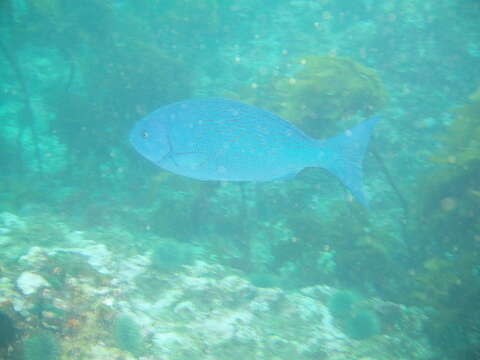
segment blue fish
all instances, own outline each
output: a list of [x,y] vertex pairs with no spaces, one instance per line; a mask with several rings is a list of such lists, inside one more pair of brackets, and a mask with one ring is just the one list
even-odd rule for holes
[[368,205],[362,189],[362,162],[372,129],[378,118],[373,117],[334,137],[324,140],[317,140],[310,137],[289,122],[272,113],[241,102],[222,98],[198,98],[179,102],[161,107],[136,123],[130,134],[130,142],[139,153],[160,167],[171,172],[192,178],[203,180],[244,181],[266,181],[293,177],[305,167],[320,167],[328,170],[335,175],[345,184],[360,203]]

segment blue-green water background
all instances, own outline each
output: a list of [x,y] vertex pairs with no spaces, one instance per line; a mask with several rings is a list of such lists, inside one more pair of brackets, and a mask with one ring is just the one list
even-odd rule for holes
[[[2,0],[0,7],[0,209],[21,215],[58,218],[76,228],[97,231],[108,243],[110,229],[121,229],[130,234],[117,245],[139,253],[151,250],[157,239],[171,238],[175,247],[191,247],[195,257],[239,269],[255,283],[293,289],[316,284],[328,284],[403,304],[420,306],[431,315],[426,333],[441,358],[478,359],[480,310],[480,99],[471,96],[480,87],[480,2],[472,0],[330,1],[252,1],[192,0],[188,1]],[[195,181],[162,172],[136,154],[127,142],[128,131],[137,120],[165,103],[200,96],[229,96],[279,113],[319,137],[331,136],[375,112],[382,116],[364,164],[367,197],[372,205],[368,210],[353,202],[336,178],[319,170],[308,170],[292,181],[238,184]],[[51,234],[39,234],[38,244],[53,242]],[[25,248],[21,248],[4,263],[12,265]],[[309,73],[304,70],[311,64],[317,64]]]

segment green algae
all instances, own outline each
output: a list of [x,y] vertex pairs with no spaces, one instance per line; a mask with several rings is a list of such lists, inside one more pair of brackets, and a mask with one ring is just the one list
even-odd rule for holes
[[23,351],[23,360],[55,360],[60,359],[60,346],[56,338],[50,333],[46,331],[39,331],[29,336],[24,340],[22,345]]
[[177,269],[183,265],[187,265],[193,262],[194,256],[192,246],[169,239],[163,239],[155,246],[151,256],[151,260],[152,268],[158,271],[163,271],[165,270],[172,271]]
[[113,327],[113,334],[118,347],[131,353],[136,356],[139,356],[143,353],[144,349],[143,341],[138,324],[135,322],[131,316],[123,314],[118,316],[115,320]]
[[328,307],[331,314],[335,317],[341,318],[345,318],[350,317],[354,308],[354,304],[358,301],[358,296],[350,291],[345,290],[341,291],[336,291],[330,298],[328,302]]
[[380,330],[380,325],[378,317],[374,312],[366,310],[362,310],[357,313],[347,321],[346,330],[349,337],[356,340],[363,340],[373,336],[379,334]]

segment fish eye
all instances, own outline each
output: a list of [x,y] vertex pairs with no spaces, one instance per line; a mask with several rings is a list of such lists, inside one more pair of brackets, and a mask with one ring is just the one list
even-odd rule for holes
[[147,138],[149,138],[149,133],[147,131],[143,131],[141,135],[142,135],[142,137],[146,139]]

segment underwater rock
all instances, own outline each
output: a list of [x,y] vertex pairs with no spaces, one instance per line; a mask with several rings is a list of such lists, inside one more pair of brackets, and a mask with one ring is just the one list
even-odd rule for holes
[[327,350],[328,348],[326,343],[320,339],[317,338],[313,338],[308,341],[301,347],[300,354],[304,356],[309,359],[313,359],[318,360],[323,359],[327,359]]
[[46,287],[50,287],[50,285],[47,280],[46,280],[41,276],[35,273],[26,271],[21,274],[16,283],[18,289],[26,296],[31,295],[37,292],[41,288]]
[[26,229],[26,225],[25,221],[24,221],[17,216],[11,213],[7,212],[3,212],[1,213],[0,214],[0,225],[4,228],[12,230],[24,230]]
[[[112,281],[112,286],[121,287],[125,291],[131,290],[138,291],[137,286],[136,279],[138,279],[148,271],[151,264],[148,256],[138,255],[125,259],[119,264],[114,266],[116,267],[115,277]],[[158,285],[155,287],[158,288]]]
[[174,307],[174,312],[180,316],[184,319],[189,319],[191,320],[196,318],[196,314],[197,310],[194,305],[191,301],[183,301],[185,302],[181,302]]
[[214,279],[218,279],[222,278],[225,270],[220,264],[211,264],[198,260],[193,265],[189,266],[185,266],[185,274],[194,277],[208,277]]
[[270,352],[273,353],[279,353],[287,355],[288,354],[295,355],[297,352],[295,344],[294,344],[287,340],[281,337],[274,335],[270,336],[266,339],[267,346]]
[[[387,358],[391,355],[390,350],[392,339],[401,338],[405,341],[415,341],[397,330],[393,336],[377,336],[358,340],[358,346],[347,336],[329,311],[327,299],[338,290],[325,286],[311,287],[303,289],[299,292],[287,292],[279,288],[255,288],[247,280],[225,268],[217,265],[213,268],[201,262],[184,268],[185,273],[176,273],[171,280],[169,289],[165,289],[152,304],[140,298],[131,300],[130,311],[146,314],[154,321],[148,326],[154,353],[162,352],[166,359],[174,360],[189,357],[233,359],[238,357],[249,358],[292,359],[347,359],[365,356],[364,346],[366,342],[373,353],[378,353]],[[422,344],[425,348],[425,354],[429,353],[428,345]],[[346,358],[344,354],[353,354]]]
[[4,228],[0,228],[0,247],[4,247],[8,246],[12,244],[12,239],[10,237],[3,235],[2,234],[2,230],[8,230]]
[[88,257],[88,263],[97,271],[102,274],[111,274],[112,255],[111,253],[104,244],[93,244],[89,246],[81,249],[76,249],[76,252]]
[[[179,360],[189,358],[218,359],[337,360],[359,359],[363,357],[427,360],[432,352],[420,329],[425,320],[420,310],[416,313],[392,303],[383,302],[379,299],[364,299],[369,309],[379,314],[382,326],[377,335],[353,339],[347,335],[340,319],[335,318],[329,310],[329,298],[339,290],[323,285],[310,286],[297,291],[278,288],[263,288],[254,286],[243,273],[218,264],[210,264],[200,261],[180,267],[173,272],[152,271],[149,255],[126,255],[113,248],[90,240],[76,239],[74,248],[32,248],[20,263],[21,274],[9,274],[0,279],[1,302],[9,302],[29,326],[39,319],[43,326],[69,335],[61,338],[62,352],[75,354],[75,358],[104,359],[120,358],[134,359],[126,350],[137,352],[137,346],[121,346],[124,350],[115,347],[116,341],[111,326],[118,314],[129,314],[138,326],[137,336],[144,340],[141,360],[154,360],[160,356],[166,360]],[[61,260],[63,269],[53,268],[47,265]],[[130,325],[124,327],[125,340],[134,328]],[[50,287],[41,292],[41,296],[25,296],[34,294],[43,286]],[[60,287],[54,284],[55,279],[62,282]],[[91,238],[86,232],[81,238]],[[57,274],[65,274],[63,281]],[[67,270],[74,262],[77,266]]]
[[144,303],[144,307],[142,310],[146,312],[151,312],[152,315],[159,315],[165,311],[169,311],[172,305],[181,300],[184,292],[177,289],[175,289],[170,291],[163,293],[161,297],[156,302],[152,304]]
[[27,318],[30,314],[29,308],[31,304],[24,296],[19,294],[17,290],[12,288],[8,288],[6,292],[5,289],[1,289],[3,297],[0,297],[0,303],[10,303],[14,311],[18,314],[25,318]]
[[126,352],[122,350],[112,347],[107,347],[104,345],[98,345],[97,344],[88,347],[87,358],[91,360],[110,360],[114,359],[129,360],[135,360],[139,358]]
[[261,313],[266,313],[276,309],[276,307],[280,306],[281,302],[284,298],[283,290],[278,289],[258,289],[258,294],[249,304],[249,309],[257,315],[261,315]]
[[255,296],[256,292],[256,288],[250,284],[250,282],[238,276],[232,275],[233,276],[228,276],[218,282],[218,285],[221,289],[224,296],[224,301],[225,305],[231,304],[232,305],[238,305],[244,302],[252,300]]
[[21,256],[19,260],[19,264],[35,268],[39,268],[48,261],[48,254],[46,250],[42,248],[37,246],[32,246],[26,255]]
[[189,293],[193,296],[197,295],[201,296],[203,294],[209,293],[212,289],[216,287],[216,281],[212,279],[205,278],[201,278],[186,276],[180,276],[179,279],[184,286],[182,287]]
[[85,241],[84,236],[84,232],[80,231],[72,231],[65,236],[65,240],[73,244],[74,243],[80,243],[84,241]]
[[315,285],[317,286],[312,286],[303,288],[299,291],[304,295],[307,296],[325,303],[332,294],[334,290],[331,288],[327,286],[323,285]]
[[167,353],[173,353],[176,348],[190,348],[195,347],[191,340],[184,336],[178,334],[174,332],[157,332],[153,337],[153,344],[155,348],[159,349],[160,352],[164,354]]

